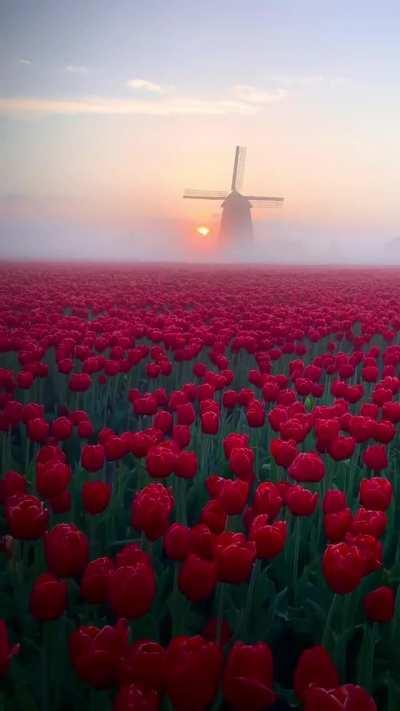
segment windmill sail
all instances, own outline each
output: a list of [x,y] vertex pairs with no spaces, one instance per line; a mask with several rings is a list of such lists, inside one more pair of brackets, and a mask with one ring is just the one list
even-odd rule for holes
[[226,198],[228,193],[226,191],[206,190],[186,189],[183,194],[183,198],[194,199],[201,199],[222,200]]
[[231,190],[239,192],[241,188],[243,180],[244,173],[244,169],[246,154],[246,148],[244,147],[237,146],[235,151],[234,166],[233,170],[231,186]]

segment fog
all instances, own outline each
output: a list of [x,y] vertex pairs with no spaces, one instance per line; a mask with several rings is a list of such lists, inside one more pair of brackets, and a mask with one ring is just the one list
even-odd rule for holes
[[287,264],[400,264],[400,238],[389,231],[385,233],[353,227],[348,230],[344,228],[312,227],[287,223],[284,219],[273,219],[254,222],[254,242],[241,248],[217,249],[217,222],[208,238],[203,238],[197,234],[192,224],[169,220],[149,220],[138,223],[130,228],[81,224],[77,222],[53,219],[19,219],[14,216],[0,218],[0,260],[133,262],[137,261],[206,262],[229,262]]

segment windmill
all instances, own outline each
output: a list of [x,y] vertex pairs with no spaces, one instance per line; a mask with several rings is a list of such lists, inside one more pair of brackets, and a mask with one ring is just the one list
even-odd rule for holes
[[278,207],[285,199],[281,197],[273,197],[249,195],[244,195],[239,192],[243,181],[246,147],[236,146],[231,186],[230,191],[185,190],[183,197],[187,199],[206,200],[216,200],[221,201],[222,211],[219,234],[220,243],[224,246],[243,245],[248,244],[253,239],[253,231],[252,220],[250,211],[252,207]]

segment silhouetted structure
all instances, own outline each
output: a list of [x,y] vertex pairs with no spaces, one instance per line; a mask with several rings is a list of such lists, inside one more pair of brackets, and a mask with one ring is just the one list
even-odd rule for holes
[[214,200],[222,201],[222,214],[219,233],[221,246],[235,246],[245,245],[253,240],[253,230],[251,214],[252,202],[258,203],[253,207],[266,207],[277,206],[283,202],[284,198],[280,197],[273,197],[249,195],[239,193],[243,180],[246,149],[237,145],[236,150],[230,191],[213,191],[185,190],[183,197],[189,199]]

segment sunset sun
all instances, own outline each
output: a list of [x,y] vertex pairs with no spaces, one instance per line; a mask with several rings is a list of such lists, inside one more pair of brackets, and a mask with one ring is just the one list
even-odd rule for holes
[[202,237],[206,237],[209,235],[210,231],[210,230],[207,226],[203,225],[197,227],[197,233]]

